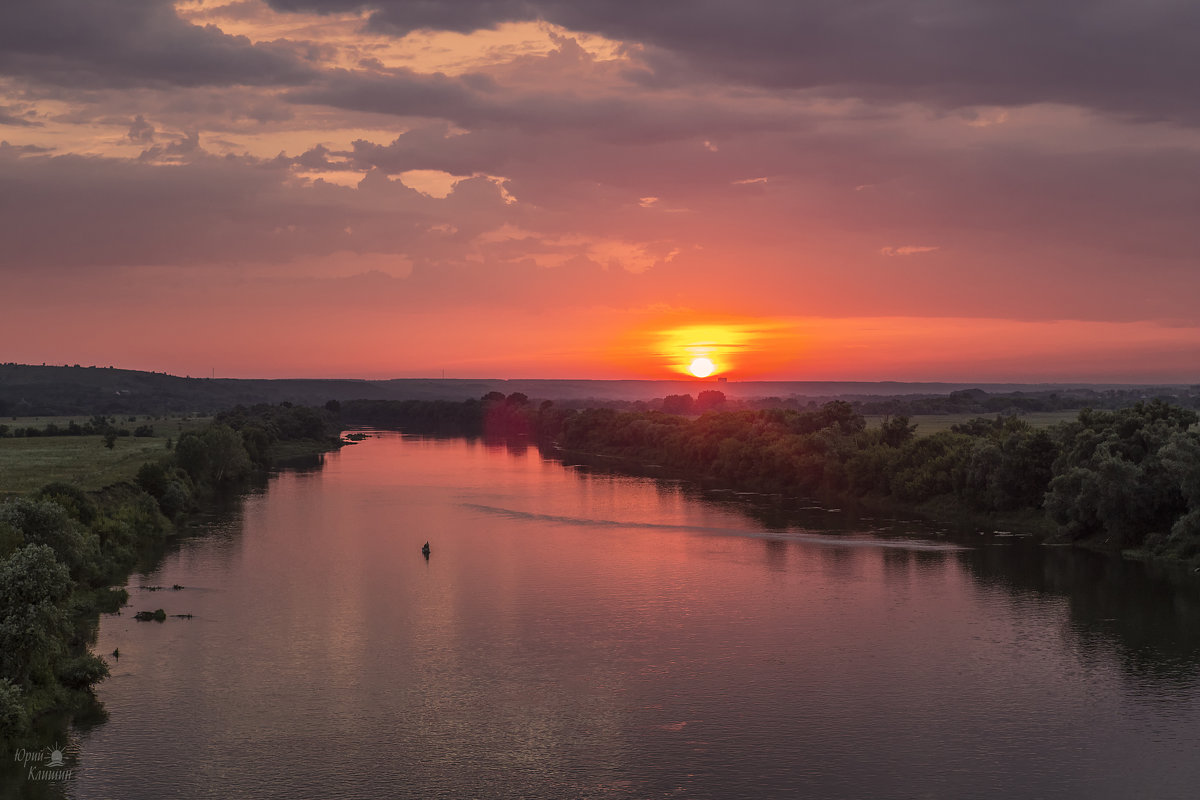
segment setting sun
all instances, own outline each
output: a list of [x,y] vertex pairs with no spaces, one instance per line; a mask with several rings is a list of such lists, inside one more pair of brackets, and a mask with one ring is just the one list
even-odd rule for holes
[[689,366],[689,370],[694,376],[702,378],[707,377],[713,374],[716,368],[712,360],[702,357],[693,360]]

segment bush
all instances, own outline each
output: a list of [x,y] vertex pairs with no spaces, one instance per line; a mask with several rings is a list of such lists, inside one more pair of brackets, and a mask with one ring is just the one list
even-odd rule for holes
[[67,688],[78,690],[87,689],[109,676],[109,669],[107,664],[99,657],[88,651],[78,656],[71,658],[60,664],[56,673],[60,683]]
[[66,604],[73,588],[67,569],[56,560],[50,546],[31,544],[21,548],[0,565],[0,677],[7,678],[20,685],[26,684],[32,675],[54,664],[62,650],[70,629],[66,614]]
[[28,714],[21,689],[7,678],[0,678],[0,741],[13,739],[27,729],[29,722]]
[[5,559],[17,549],[24,544],[24,537],[22,533],[7,522],[0,522],[0,559]]
[[95,502],[90,495],[77,486],[61,482],[54,482],[44,486],[34,495],[35,499],[52,501],[65,509],[71,517],[84,525],[92,525],[96,520],[99,512]]
[[159,507],[163,515],[172,520],[188,510],[192,507],[192,496],[190,490],[181,480],[171,480],[162,496],[158,498]]
[[50,547],[59,561],[68,567],[74,578],[91,577],[94,566],[99,562],[99,543],[95,534],[81,525],[68,514],[67,510],[56,502],[17,497],[0,506],[0,523],[6,523],[21,533],[28,544],[43,544]]
[[165,494],[170,477],[169,468],[162,462],[147,462],[140,467],[136,475],[135,481],[138,486],[157,499]]

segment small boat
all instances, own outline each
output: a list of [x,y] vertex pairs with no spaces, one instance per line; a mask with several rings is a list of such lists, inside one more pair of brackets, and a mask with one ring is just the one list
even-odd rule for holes
[[430,554],[430,546],[427,541],[423,546],[421,551],[424,556],[428,558]]

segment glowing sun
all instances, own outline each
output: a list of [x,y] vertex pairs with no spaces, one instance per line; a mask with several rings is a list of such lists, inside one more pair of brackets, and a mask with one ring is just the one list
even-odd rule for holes
[[689,366],[689,370],[694,376],[702,378],[710,376],[715,371],[716,367],[713,361],[708,358],[702,357],[694,359]]

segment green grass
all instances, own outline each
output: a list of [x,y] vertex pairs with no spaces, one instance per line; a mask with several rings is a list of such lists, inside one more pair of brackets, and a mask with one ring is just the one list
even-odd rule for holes
[[[962,413],[954,414],[915,415],[910,417],[910,422],[917,424],[916,436],[927,436],[944,431],[949,431],[953,425],[960,424],[979,417],[993,420],[997,414]],[[1035,412],[1021,415],[1021,418],[1035,428],[1048,428],[1060,423],[1075,420],[1078,416],[1078,409],[1069,411]],[[883,419],[882,415],[865,415],[869,427],[878,427]]]
[[[0,496],[33,492],[50,482],[63,481],[89,491],[101,489],[116,483],[133,479],[141,465],[166,453],[166,438],[177,440],[181,432],[201,427],[211,421],[205,418],[161,418],[157,420],[139,416],[136,423],[127,422],[127,417],[118,417],[117,426],[131,429],[144,424],[151,424],[156,432],[153,437],[118,437],[112,450],[106,448],[102,436],[73,436],[0,438]],[[63,427],[72,419],[82,424],[91,417],[22,417],[15,420],[4,418],[0,420],[11,429],[30,427],[42,428],[51,421]]]

